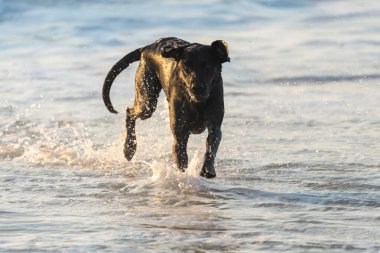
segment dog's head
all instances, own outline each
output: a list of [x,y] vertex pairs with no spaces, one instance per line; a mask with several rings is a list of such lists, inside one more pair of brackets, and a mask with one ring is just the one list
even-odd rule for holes
[[196,43],[187,45],[180,47],[167,47],[162,49],[162,56],[168,58],[172,58],[177,61],[177,65],[178,77],[183,84],[191,100],[195,102],[201,102],[206,100],[209,96],[216,82],[220,78],[221,72],[221,64],[230,60],[228,53],[228,47],[227,43],[221,40],[218,40],[213,42],[210,46],[206,45],[196,44]]

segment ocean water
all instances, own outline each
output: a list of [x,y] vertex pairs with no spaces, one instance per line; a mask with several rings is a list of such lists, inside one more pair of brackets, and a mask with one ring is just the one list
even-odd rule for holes
[[[211,1],[117,1],[0,0],[0,252],[313,252],[380,252],[380,6],[378,1],[335,0],[323,1],[305,0]],[[222,128],[223,136],[216,163],[217,178],[209,180],[198,177],[205,144],[206,134],[191,136],[189,145],[190,165],[185,173],[176,172],[171,159],[171,137],[168,119],[168,110],[162,93],[157,111],[151,119],[137,122],[138,147],[134,159],[129,163],[122,155],[125,114],[112,115],[105,109],[101,97],[101,89],[104,78],[111,66],[128,52],[166,36],[175,36],[190,41],[208,44],[217,39],[223,39],[229,43],[231,62],[223,65],[226,112]],[[137,64],[133,64],[116,79],[110,96],[116,109],[122,111],[131,104],[134,96],[134,74]]]

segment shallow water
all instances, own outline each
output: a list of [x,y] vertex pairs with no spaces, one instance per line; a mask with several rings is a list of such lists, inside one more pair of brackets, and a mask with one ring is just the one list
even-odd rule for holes
[[[303,252],[380,252],[380,64],[380,5],[375,1],[206,1],[202,2],[182,1],[56,1],[0,0],[0,94],[0,252],[36,252],[233,252],[280,251]],[[216,39],[223,39],[229,43],[232,62],[224,64],[226,116],[223,125],[223,138],[217,158],[217,178],[208,180],[198,177],[206,134],[192,136],[189,143],[190,165],[186,173],[179,173],[173,167],[171,157],[171,139],[167,108],[162,94],[158,109],[151,119],[137,122],[138,148],[132,163],[124,160],[122,153],[124,115],[111,115],[105,110],[100,93],[103,80],[110,67],[127,52],[165,36],[176,36],[191,41],[210,43]],[[117,78],[113,86],[111,97],[115,108],[120,111],[132,103],[135,63]]]

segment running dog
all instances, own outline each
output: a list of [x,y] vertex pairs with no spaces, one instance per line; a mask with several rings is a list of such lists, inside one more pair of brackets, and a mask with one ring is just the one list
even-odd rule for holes
[[105,79],[102,92],[104,104],[110,112],[117,113],[111,103],[109,95],[112,84],[116,77],[133,62],[140,61],[135,78],[135,97],[133,106],[126,109],[126,136],[124,146],[124,154],[127,160],[131,160],[136,150],[136,144],[135,123],[138,118],[142,120],[150,118],[156,109],[159,92],[163,89],[169,105],[170,125],[174,139],[173,150],[173,158],[179,170],[184,171],[188,164],[187,145],[190,134],[201,134],[207,127],[208,133],[203,165],[200,173],[201,177],[212,178],[216,176],[214,165],[216,155],[222,136],[221,129],[224,113],[223,83],[221,74],[222,68],[222,63],[229,62],[228,49],[227,43],[221,40],[217,40],[208,45],[188,42],[174,37],[160,39],[149,45],[135,50],[125,56],[112,67]]

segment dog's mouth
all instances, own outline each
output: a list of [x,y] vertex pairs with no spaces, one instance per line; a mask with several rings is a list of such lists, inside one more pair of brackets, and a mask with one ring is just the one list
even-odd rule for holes
[[207,99],[209,95],[207,94],[196,94],[189,92],[191,100],[194,102],[200,103],[198,102],[204,102],[206,99],[207,101]]

